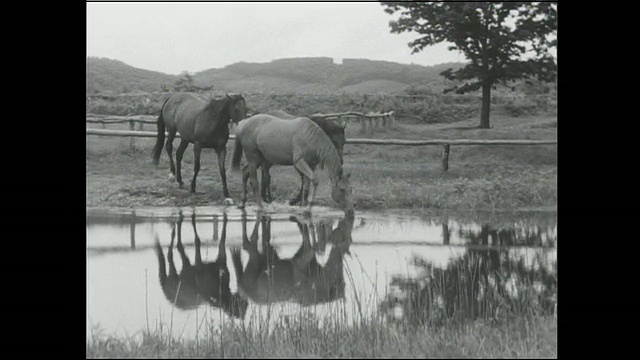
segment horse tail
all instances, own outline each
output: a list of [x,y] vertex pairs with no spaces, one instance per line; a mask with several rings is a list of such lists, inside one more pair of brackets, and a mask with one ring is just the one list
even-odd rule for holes
[[165,122],[163,116],[163,111],[164,107],[170,98],[167,98],[164,102],[161,108],[160,113],[158,117],[157,124],[157,141],[154,147],[153,154],[153,165],[158,166],[165,138]]
[[240,165],[243,152],[242,146],[240,141],[238,138],[237,133],[236,135],[234,149],[234,151],[232,161],[232,170],[236,172],[240,171]]

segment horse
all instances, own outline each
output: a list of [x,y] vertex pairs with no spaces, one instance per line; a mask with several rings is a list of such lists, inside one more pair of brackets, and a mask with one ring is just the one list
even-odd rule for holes
[[[292,301],[305,307],[312,305],[327,303],[344,298],[345,294],[345,285],[343,267],[343,259],[345,254],[349,254],[354,216],[348,216],[341,220],[336,229],[321,240],[330,241],[333,245],[330,251],[327,262],[323,266],[318,263],[310,239],[310,234],[314,237],[313,225],[306,224],[293,217],[289,219],[297,224],[302,236],[302,245],[291,259],[281,259],[271,244],[270,223],[271,219],[263,215],[256,223],[250,241],[247,237],[246,219],[243,219],[243,248],[249,252],[249,261],[244,269],[241,260],[241,249],[237,247],[231,249],[231,257],[238,281],[238,293],[258,304]],[[262,252],[258,252],[258,227],[262,224]],[[323,232],[318,233],[321,237]]]
[[173,246],[176,230],[175,223],[171,233],[171,241],[167,253],[169,268],[169,275],[166,271],[165,260],[162,248],[156,235],[155,248],[159,264],[159,274],[160,284],[165,296],[173,305],[182,310],[194,309],[203,304],[208,304],[215,307],[221,308],[229,315],[240,319],[244,318],[249,303],[237,294],[231,293],[229,285],[230,279],[225,247],[227,220],[226,214],[223,215],[223,224],[217,258],[214,262],[204,263],[201,257],[201,242],[195,226],[195,213],[192,217],[192,225],[195,235],[195,264],[192,265],[184,250],[182,242],[182,214],[180,214],[177,227],[178,235],[177,247],[182,260],[182,270],[178,275],[173,258]]
[[[345,136],[345,131],[346,123],[338,123],[320,116],[309,115],[308,117],[318,125],[329,137],[334,146],[336,147],[341,163],[343,163],[343,149],[346,141]],[[272,199],[270,188],[271,179],[268,167],[263,165],[262,170],[261,194],[262,198],[265,202],[270,203]],[[299,172],[301,179],[301,185],[299,193],[294,198],[289,201],[289,205],[295,205],[299,203],[302,198],[308,196],[308,188],[304,195],[303,192],[304,174]],[[282,119],[296,119],[297,117],[280,110],[271,110],[265,113]]]
[[[189,93],[174,93],[163,104],[157,122],[157,140],[153,152],[153,162],[157,167],[162,150],[165,137],[165,128],[168,133],[165,147],[170,161],[171,179],[176,179],[181,189],[182,187],[181,162],[185,151],[190,142],[194,144],[194,172],[191,184],[191,194],[196,192],[196,179],[200,169],[200,156],[202,148],[213,148],[217,155],[225,203],[233,203],[228,191],[225,167],[226,147],[229,137],[229,121],[238,122],[246,117],[246,104],[244,98],[240,95],[227,96],[222,99],[213,99],[207,102]],[[173,155],[173,140],[179,131],[181,140],[176,152],[176,166],[174,166]]]
[[[263,209],[261,198],[258,193],[257,169],[261,166],[284,165],[293,166],[304,175],[303,187],[310,188],[307,208],[304,212],[310,214],[319,181],[315,173],[315,168],[319,165],[327,167],[332,185],[332,198],[345,213],[354,213],[354,206],[350,199],[351,195],[350,174],[344,174],[342,164],[337,150],[329,138],[315,122],[305,117],[288,120],[281,119],[267,114],[258,114],[240,122],[236,130],[236,139],[232,162],[232,171],[239,172],[243,151],[248,163],[242,171],[243,191],[241,208],[245,207],[247,196],[247,181],[250,176],[254,194],[259,209]],[[305,199],[301,203],[302,207]]]

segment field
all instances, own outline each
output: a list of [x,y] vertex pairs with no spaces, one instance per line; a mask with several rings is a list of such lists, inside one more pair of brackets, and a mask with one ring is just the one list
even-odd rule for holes
[[[442,146],[414,146],[346,145],[345,146],[345,170],[352,173],[353,199],[358,209],[408,208],[417,209],[449,209],[453,210],[490,209],[555,208],[557,200],[557,145],[451,146],[448,171],[443,171],[441,162]],[[192,145],[186,151],[182,166],[185,189],[168,180],[169,168],[167,153],[163,151],[159,167],[155,168],[150,160],[155,138],[136,138],[133,152],[129,146],[130,138],[119,138],[86,136],[87,207],[110,206],[114,207],[212,205],[223,203],[222,190],[215,152],[210,149],[203,150],[200,171],[197,181],[197,193],[189,194],[188,186],[193,172]],[[346,138],[410,139],[514,139],[555,140],[557,135],[557,117],[550,114],[513,117],[502,111],[493,111],[492,116],[492,129],[478,129],[476,117],[454,123],[418,124],[397,121],[392,128],[363,134],[359,125],[347,126]],[[276,202],[286,202],[299,190],[300,180],[296,171],[290,167],[272,167],[272,193]],[[226,161],[228,186],[232,197],[238,202],[242,191],[240,175],[231,172],[230,165],[234,141],[229,141]],[[319,204],[331,206],[328,178],[324,172],[317,198]],[[108,125],[109,129],[128,129],[128,125]],[[155,131],[155,126],[146,125],[144,131]],[[174,150],[179,141],[174,141]]]
[[[454,321],[437,326],[416,326],[412,324],[389,325],[376,319],[361,319],[354,323],[342,322],[339,312],[329,319],[317,319],[312,316],[301,316],[288,323],[265,332],[262,324],[249,321],[226,324],[223,330],[210,329],[207,338],[194,341],[169,336],[166,324],[134,335],[103,334],[98,328],[87,340],[86,357],[434,357],[492,358],[497,357],[557,357],[557,324],[552,315],[535,302],[526,300],[499,316],[487,313],[474,320]],[[499,146],[451,146],[448,171],[442,171],[442,146],[387,146],[346,144],[345,149],[345,170],[352,173],[353,197],[357,209],[433,209],[459,211],[478,209],[500,210],[533,209],[555,209],[557,202],[557,145]],[[196,194],[189,194],[188,185],[193,172],[192,145],[187,149],[183,163],[184,189],[169,180],[168,157],[163,151],[158,169],[150,161],[155,138],[135,138],[135,150],[130,150],[130,138],[86,136],[86,207],[191,206],[223,204],[223,199],[216,154],[210,149],[203,150]],[[347,138],[408,139],[512,139],[557,140],[557,118],[552,113],[516,116],[506,107],[492,112],[492,129],[477,129],[478,120],[475,116],[462,121],[432,123],[397,121],[391,129],[362,133],[359,125],[347,126]],[[296,171],[288,167],[272,167],[272,193],[276,202],[286,202],[299,190],[300,180]],[[240,175],[229,170],[234,142],[230,141],[227,147],[227,180],[232,197],[238,202],[242,191]],[[332,206],[327,175],[323,173],[317,199],[320,205]],[[107,125],[108,129],[128,130],[128,125]],[[155,131],[155,126],[145,125],[145,131]]]

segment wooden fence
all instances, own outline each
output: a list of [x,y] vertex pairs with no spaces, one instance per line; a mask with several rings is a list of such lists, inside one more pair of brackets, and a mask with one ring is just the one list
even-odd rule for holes
[[329,119],[333,119],[340,122],[343,121],[346,123],[351,122],[360,122],[361,126],[361,133],[367,133],[367,122],[369,125],[369,130],[372,132],[381,128],[389,130],[395,121],[394,112],[392,111],[385,113],[363,113],[350,111],[350,112],[323,114],[317,114],[311,115]]
[[[459,146],[480,145],[557,145],[557,140],[492,140],[460,139],[456,140],[442,139],[420,140],[380,139],[353,138],[351,139],[346,139],[346,144],[375,145],[418,146],[430,146],[437,145],[443,147],[442,158],[442,166],[444,171],[448,170],[449,153],[451,145]],[[130,137],[131,141],[130,145],[133,150],[134,146],[134,140],[136,137],[147,138],[157,138],[157,132],[142,131],[144,124],[155,123],[155,117],[143,115],[127,117],[117,116],[99,116],[87,114],[87,123],[99,123],[103,124],[112,123],[130,123],[130,130],[115,130],[86,128],[86,135],[116,137]],[[352,112],[348,113],[326,114],[319,114],[315,116],[323,116],[329,118],[337,118],[341,116],[372,116],[368,114],[366,115],[359,113]],[[393,119],[393,112],[380,115]],[[135,131],[135,124],[137,121],[140,125],[139,130]],[[231,134],[228,140],[235,140],[235,135]],[[180,137],[179,132],[175,137]]]
[[[336,120],[344,123],[353,122],[360,122],[362,127],[362,132],[366,132],[368,123],[370,131],[382,128],[389,129],[395,121],[394,112],[392,111],[385,113],[364,113],[351,111],[351,112],[320,114],[313,114],[313,116]],[[144,130],[144,124],[157,124],[157,116],[151,115],[121,116],[107,115],[86,114],[86,123],[101,123],[104,130],[107,124],[129,123],[132,131],[135,127],[135,123],[139,123],[139,130]]]

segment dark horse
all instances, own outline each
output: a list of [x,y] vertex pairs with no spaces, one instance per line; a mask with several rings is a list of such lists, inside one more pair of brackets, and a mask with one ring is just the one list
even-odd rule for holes
[[230,279],[225,247],[227,220],[226,214],[223,215],[223,225],[217,258],[214,262],[204,263],[201,257],[201,242],[195,226],[195,213],[192,217],[192,225],[195,235],[195,262],[193,266],[185,253],[182,241],[182,214],[180,214],[177,226],[178,238],[177,245],[182,261],[182,270],[178,275],[173,258],[173,245],[176,231],[175,224],[171,234],[171,242],[168,249],[167,255],[169,266],[169,273],[167,274],[162,248],[156,236],[155,248],[159,263],[159,279],[165,297],[176,307],[183,310],[194,309],[204,303],[224,310],[227,314],[240,319],[244,318],[248,304],[248,302],[236,293],[231,293],[229,285]]
[[[225,200],[228,204],[233,202],[228,192],[225,169],[226,147],[229,137],[229,123],[231,119],[237,123],[246,117],[246,106],[244,98],[240,95],[227,96],[222,99],[213,99],[207,102],[189,93],[177,93],[170,96],[164,103],[161,109],[157,124],[158,131],[156,144],[153,153],[153,162],[157,167],[165,138],[165,127],[168,133],[165,147],[169,157],[170,163],[171,177],[175,177],[181,188],[183,185],[181,171],[181,163],[184,152],[190,143],[194,143],[194,172],[191,184],[191,192],[196,193],[196,180],[200,167],[200,156],[202,148],[212,148],[216,151]],[[177,132],[179,132],[181,140],[176,152],[176,167],[173,160],[173,141]]]
[[[270,217],[262,216],[256,223],[250,239],[247,240],[246,221],[243,217],[243,246],[249,253],[249,260],[244,270],[241,261],[241,250],[237,247],[231,249],[232,259],[238,281],[239,293],[256,303],[263,304],[290,301],[306,306],[330,302],[343,298],[345,294],[345,285],[343,267],[343,260],[344,254],[349,254],[354,217],[348,216],[340,221],[336,229],[330,232],[318,232],[322,242],[330,241],[333,245],[330,251],[327,262],[323,266],[318,263],[315,251],[310,240],[310,235],[313,236],[315,245],[315,232],[313,224],[305,224],[292,216],[291,220],[296,223],[302,236],[302,245],[291,259],[281,259],[270,243],[271,238],[270,229]],[[262,224],[262,252],[258,252],[258,227]]]
[[349,174],[344,174],[341,160],[335,147],[329,138],[315,122],[305,117],[286,120],[266,114],[258,114],[240,122],[236,130],[236,138],[234,152],[232,160],[232,169],[240,172],[240,162],[244,151],[248,163],[242,171],[243,188],[242,207],[244,207],[247,197],[247,181],[250,177],[255,198],[259,209],[263,208],[262,199],[258,192],[257,169],[262,166],[268,168],[275,164],[293,166],[304,175],[303,187],[310,188],[306,212],[310,214],[319,181],[315,171],[318,166],[327,168],[332,185],[331,197],[345,213],[354,212],[354,207],[351,201],[351,188]]
[[[341,163],[343,163],[343,150],[346,139],[345,138],[345,127],[346,123],[343,124],[318,116],[311,115],[307,117],[315,122],[327,135],[338,151]],[[269,171],[269,167],[263,166],[262,169],[261,195],[263,200],[269,204],[272,200],[271,189],[270,187],[271,179]],[[308,189],[303,193],[304,174],[298,171],[301,178],[301,185],[299,193],[288,203],[291,205],[295,205],[299,203],[303,197],[308,197]],[[283,119],[293,119],[298,118],[281,110],[271,110],[265,113]]]

